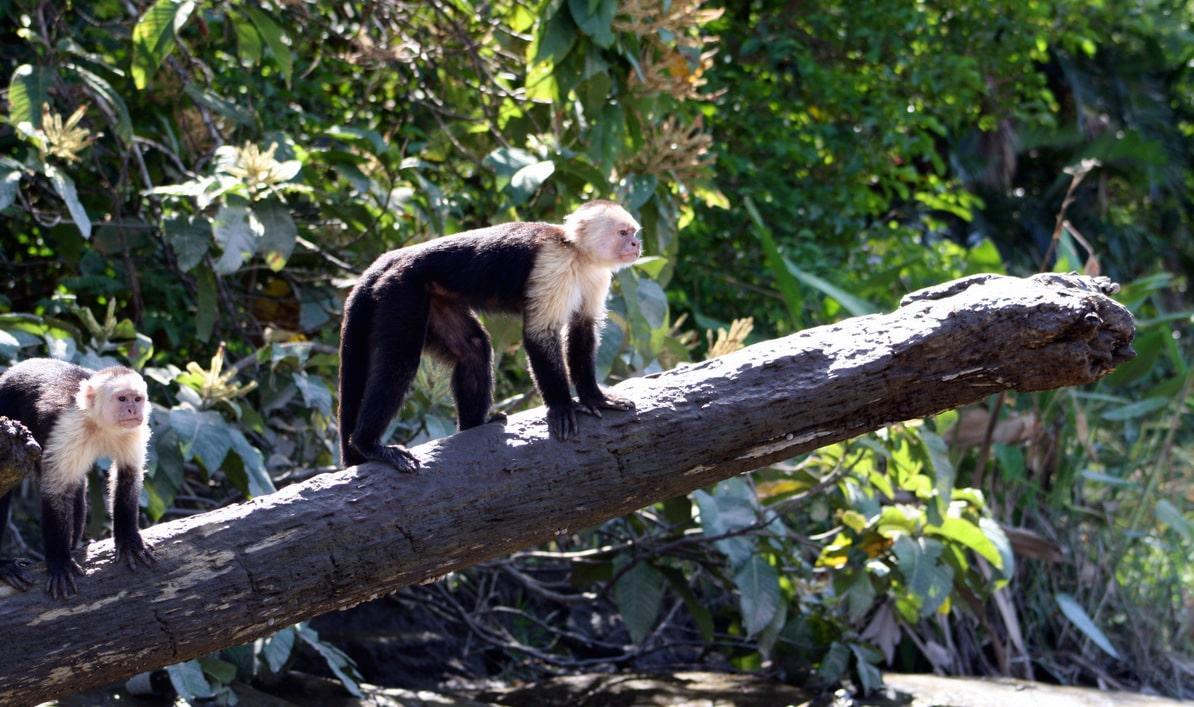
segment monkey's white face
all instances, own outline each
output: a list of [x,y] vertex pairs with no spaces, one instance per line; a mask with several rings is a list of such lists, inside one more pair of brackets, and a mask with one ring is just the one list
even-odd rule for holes
[[129,387],[123,387],[109,391],[106,386],[100,393],[106,396],[104,403],[105,409],[104,419],[108,424],[125,428],[135,428],[144,423],[147,403],[144,391]]
[[110,377],[97,376],[85,381],[79,395],[79,406],[102,426],[129,429],[136,428],[146,423],[148,404],[146,384],[140,376],[135,373]]
[[613,269],[624,267],[634,262],[642,253],[641,227],[629,213],[619,206],[611,205],[595,207],[579,212],[577,222],[572,224],[577,242],[585,250],[597,261]]

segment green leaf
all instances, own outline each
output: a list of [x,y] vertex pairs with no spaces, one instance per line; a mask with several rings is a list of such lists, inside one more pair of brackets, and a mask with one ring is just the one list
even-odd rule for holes
[[797,279],[806,285],[837,301],[842,307],[855,316],[861,316],[877,312],[878,308],[865,300],[849,293],[826,280],[803,270],[786,258],[782,258],[784,265]]
[[200,411],[187,407],[179,407],[169,411],[169,424],[179,437],[183,454],[185,459],[199,459],[208,471],[214,471],[221,466],[233,443],[232,428],[228,425],[220,414],[211,410]]
[[1073,625],[1089,638],[1105,652],[1116,659],[1120,659],[1120,656],[1104,633],[1100,630],[1078,602],[1070,594],[1059,593],[1054,597],[1062,612]]
[[260,63],[263,51],[262,39],[253,23],[231,9],[228,14],[237,38],[237,50],[241,64],[250,67],[255,67]]
[[228,431],[231,441],[231,447],[240,459],[247,477],[247,496],[255,497],[273,493],[276,489],[266,469],[261,452],[249,443],[247,439],[239,429],[229,426]]
[[222,249],[222,254],[215,266],[216,273],[222,275],[233,273],[256,252],[263,228],[261,224],[246,207],[224,204],[218,211],[212,222],[213,237]]
[[557,2],[555,11],[541,28],[535,39],[528,48],[528,63],[535,65],[547,64],[551,65],[558,64],[564,59],[572,48],[576,40],[577,28],[568,12],[562,10]]
[[955,469],[948,456],[948,448],[943,438],[931,431],[921,428],[919,434],[929,460],[933,468],[936,496],[937,509],[943,516],[947,510],[952,494],[956,473]]
[[297,227],[288,209],[282,204],[274,200],[257,204],[252,207],[253,214],[262,227],[262,233],[258,248],[271,270],[277,272],[282,270],[293,251],[297,237]]
[[188,20],[196,4],[193,0],[158,0],[139,19],[132,32],[133,50],[131,70],[136,88],[143,91],[162,62],[174,48],[176,43],[176,34]]
[[754,232],[762,246],[765,260],[787,307],[793,328],[799,328],[802,321],[803,298],[798,284],[792,273],[785,265],[785,260],[779,251],[770,230],[764,222],[751,199],[747,196],[742,202],[754,225]]
[[1162,499],[1157,502],[1154,510],[1154,514],[1157,521],[1168,526],[1180,534],[1188,543],[1194,535],[1194,529],[1189,521],[1175,505],[1168,500]]
[[340,680],[344,686],[354,697],[363,698],[363,693],[359,685],[362,679],[353,661],[345,654],[334,646],[321,640],[315,631],[303,624],[298,625],[298,636],[305,642],[317,651],[324,659],[329,667]]
[[13,169],[8,171],[0,171],[0,212],[8,207],[15,201],[19,186],[19,182],[21,177],[21,171],[17,169]]
[[[646,562],[637,562],[620,577],[613,588],[613,598],[634,643],[641,643],[648,634],[657,619],[665,587],[666,580],[660,572]],[[630,559],[620,558],[615,564],[615,569],[620,570]]]
[[41,128],[42,106],[49,102],[48,89],[52,80],[52,71],[48,68],[24,64],[16,68],[12,75],[8,89],[9,118],[12,125],[20,131],[22,123],[26,123],[30,129]]
[[186,662],[168,666],[167,671],[170,681],[180,699],[192,703],[199,699],[210,698],[214,696],[215,692],[204,676],[202,668],[197,660],[191,660]]
[[775,568],[771,566],[763,556],[755,554],[734,574],[734,581],[739,593],[739,603],[744,625],[749,636],[753,636],[767,627],[774,617],[781,599],[779,581]]
[[614,35],[612,29],[612,21],[617,9],[616,0],[569,0],[568,4],[571,15],[577,26],[599,46],[603,48],[609,48],[614,43]]
[[271,672],[278,673],[283,669],[292,652],[295,642],[296,633],[293,627],[288,627],[268,638],[265,642],[261,654]]
[[873,650],[869,650],[865,647],[851,642],[849,646],[854,655],[856,671],[865,693],[871,693],[883,686],[882,673],[876,666],[880,656]]
[[950,567],[938,561],[943,548],[939,542],[928,540],[917,541],[908,536],[901,536],[893,545],[892,550],[896,557],[899,569],[905,580],[908,590],[916,597],[918,614],[920,618],[927,616],[937,609],[948,596],[952,588],[953,572]]
[[1169,402],[1168,398],[1154,397],[1125,405],[1104,412],[1101,416],[1104,420],[1121,421],[1144,416],[1165,407]]
[[836,682],[845,676],[848,666],[850,651],[847,646],[839,642],[834,641],[822,659],[818,671],[818,675],[827,682]]
[[248,15],[265,41],[271,55],[277,62],[285,81],[289,83],[291,79],[293,70],[293,62],[290,49],[284,41],[285,37],[280,27],[265,13],[251,5],[243,6],[243,12]]
[[78,197],[74,182],[64,173],[52,164],[46,163],[43,172],[50,180],[55,190],[64,201],[76,225],[85,239],[89,239],[91,235],[91,222]]
[[217,658],[207,657],[197,659],[204,673],[221,685],[226,685],[232,682],[236,677],[237,670],[235,665],[231,663]]
[[1004,565],[1002,556],[996,546],[978,526],[968,520],[950,517],[945,519],[940,525],[930,525],[925,528],[925,534],[940,536],[961,543],[983,557],[994,566],[1002,570]]
[[979,526],[997,550],[1001,558],[1001,565],[999,565],[1003,577],[1010,580],[1015,571],[1015,558],[1010,542],[999,523],[992,518],[984,517],[979,520]]
[[550,160],[544,160],[524,167],[515,172],[511,178],[509,188],[512,202],[517,206],[525,203],[538,191],[541,186],[555,171],[555,163]]
[[196,313],[194,321],[197,339],[204,342],[209,340],[218,316],[218,302],[216,276],[209,267],[203,267],[194,271],[196,287]]
[[332,394],[331,390],[321,377],[307,374],[303,371],[295,371],[292,375],[292,379],[302,395],[305,407],[318,409],[326,417],[331,417],[332,403]]
[[714,636],[714,622],[709,608],[695,595],[682,572],[674,567],[663,567],[659,569],[675,593],[681,598],[697,626],[702,637],[706,644],[712,643]]
[[67,64],[103,102],[107,103],[115,117],[115,132],[126,145],[132,143],[133,137],[133,131],[131,119],[127,106],[123,99],[104,78],[77,64]]
[[178,267],[184,272],[189,271],[199,264],[207,253],[212,239],[211,224],[209,220],[202,216],[183,217],[179,216],[166,221],[164,225],[164,234],[174,253]]

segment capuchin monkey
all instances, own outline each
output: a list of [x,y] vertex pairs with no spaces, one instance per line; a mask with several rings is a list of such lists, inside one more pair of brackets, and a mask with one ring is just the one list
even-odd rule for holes
[[[53,359],[29,359],[13,366],[0,375],[0,415],[21,421],[42,447],[39,482],[42,505],[42,528],[48,573],[46,591],[58,599],[77,593],[75,577],[83,572],[70,553],[82,544],[87,517],[87,474],[100,457],[110,458],[109,492],[112,503],[114,541],[118,560],[123,558],[133,570],[137,562],[150,566],[155,560],[138,529],[139,498],[150,433],[146,382],[134,370],[118,366],[96,371]],[[32,582],[16,561],[8,560],[0,576],[17,589],[26,589]],[[0,500],[0,542],[7,524],[7,512],[12,490]]]
[[[516,222],[473,230],[384,253],[365,271],[345,301],[340,350],[339,415],[342,463],[347,466],[370,461],[384,462],[404,472],[418,469],[418,461],[401,445],[382,445],[382,435],[404,400],[424,349],[453,367],[452,386],[460,431],[505,418],[490,415],[493,382],[491,342],[475,311],[514,312],[524,317],[523,339],[534,381],[548,409],[547,418],[550,435],[560,441],[577,437],[577,411],[599,417],[601,409],[632,410],[634,403],[601,390],[596,378],[596,348],[612,272],[633,263],[641,253],[640,226],[626,210],[611,201],[593,200],[566,217],[563,224]],[[580,401],[571,398],[570,379]]]

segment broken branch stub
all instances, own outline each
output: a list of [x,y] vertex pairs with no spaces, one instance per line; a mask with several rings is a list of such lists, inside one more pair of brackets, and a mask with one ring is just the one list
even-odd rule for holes
[[542,408],[416,447],[424,468],[414,475],[371,464],[323,475],[242,504],[155,526],[144,532],[160,559],[156,567],[132,572],[115,562],[110,539],[89,545],[77,596],[61,603],[36,590],[0,599],[0,631],[13,649],[0,652],[0,703],[40,701],[249,641],[309,617],[345,607],[589,526],[745,471],[894,423],[970,403],[1005,389],[1038,390],[1093,382],[1131,355],[1132,317],[1088,278],[984,278],[964,280],[915,293],[894,313],[860,317],[758,344],[723,357],[624,382],[616,390],[637,403],[637,411],[582,419],[580,440],[564,443],[549,439]]

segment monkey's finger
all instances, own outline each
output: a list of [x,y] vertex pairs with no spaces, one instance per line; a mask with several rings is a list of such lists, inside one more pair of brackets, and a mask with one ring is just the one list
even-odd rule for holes
[[85,572],[76,560],[72,559],[68,562],[67,566],[70,572],[74,575],[83,576]]
[[146,567],[152,567],[157,561],[156,555],[149,546],[144,546],[140,552],[136,553],[136,558],[140,563]]
[[599,408],[596,404],[584,403],[583,402],[578,404],[576,409],[580,412],[599,418],[603,418]]

